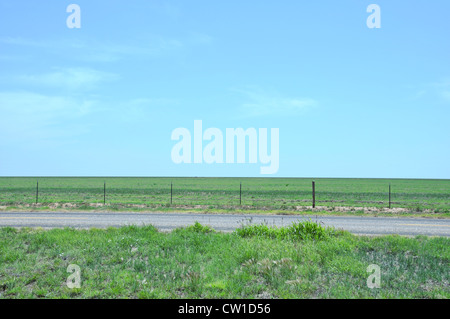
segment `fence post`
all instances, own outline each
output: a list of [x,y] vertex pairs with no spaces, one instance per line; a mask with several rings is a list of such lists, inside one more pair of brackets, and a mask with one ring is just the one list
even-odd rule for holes
[[313,199],[312,203],[312,207],[315,208],[315,181],[312,181],[312,195]]
[[242,183],[240,183],[240,207],[242,204]]
[[38,180],[37,179],[36,192],[36,204],[38,204],[38,200],[39,188]]
[[391,184],[389,184],[389,210],[391,207]]
[[106,182],[104,182],[104,206],[106,203]]
[[170,200],[170,204],[172,204],[173,196],[173,186],[171,181],[171,191]]

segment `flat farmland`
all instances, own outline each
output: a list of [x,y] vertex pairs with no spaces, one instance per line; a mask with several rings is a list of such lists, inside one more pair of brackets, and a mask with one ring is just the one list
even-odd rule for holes
[[[74,209],[103,209],[120,210],[124,209],[149,210],[179,209],[210,210],[257,210],[304,211],[312,208],[312,178],[203,178],[179,177],[0,177],[0,209]],[[344,179],[316,178],[315,183],[315,210],[340,211],[356,211],[367,208],[385,210],[389,205],[389,185],[391,185],[391,210],[399,209],[403,211],[437,213],[445,217],[450,211],[450,180],[388,179]]]

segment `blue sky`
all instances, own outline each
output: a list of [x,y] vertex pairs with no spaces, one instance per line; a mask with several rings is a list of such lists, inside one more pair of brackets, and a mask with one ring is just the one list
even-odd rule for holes
[[[300,1],[238,0],[216,1],[163,1],[159,0],[133,1],[8,1],[0,0],[0,176],[260,176],[260,164],[174,164],[170,153],[176,142],[171,140],[172,130],[183,127],[193,131],[194,120],[202,120],[204,129],[214,127],[225,132],[226,128],[279,128],[279,171],[272,177],[450,178],[450,40],[450,2],[446,0],[384,1],[378,0]],[[68,29],[66,7],[73,2],[81,7],[81,29]],[[381,9],[381,28],[369,29],[366,24],[368,4],[377,3]]]

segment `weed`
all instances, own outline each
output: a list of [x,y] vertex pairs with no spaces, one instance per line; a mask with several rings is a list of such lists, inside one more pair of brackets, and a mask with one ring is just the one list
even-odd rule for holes
[[330,236],[339,234],[331,228],[326,228],[315,222],[310,220],[302,222],[294,222],[290,227],[270,227],[264,224],[244,226],[235,230],[237,234],[242,237],[262,237],[274,239],[275,238],[279,239],[302,240],[323,240]]
[[196,221],[193,225],[189,226],[188,226],[184,229],[188,232],[201,233],[203,234],[212,233],[216,231],[208,225],[203,225]]

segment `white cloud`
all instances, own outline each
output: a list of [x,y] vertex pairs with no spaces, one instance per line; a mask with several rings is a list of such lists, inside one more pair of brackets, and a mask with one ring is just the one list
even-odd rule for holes
[[23,56],[11,55],[7,55],[1,54],[0,57],[0,61],[11,62],[19,62],[26,61],[32,58],[30,57],[32,56]]
[[53,72],[36,75],[23,75],[16,77],[16,80],[22,83],[31,85],[58,88],[62,88],[70,90],[80,90],[78,89],[88,90],[93,88],[103,82],[112,81],[119,79],[119,76],[115,74],[99,71],[88,68],[58,68]]
[[431,99],[435,100],[437,99],[446,102],[450,102],[450,78],[444,78],[439,81],[430,83],[423,84],[414,88],[418,91],[413,95],[412,94],[412,99],[416,100],[419,99]]
[[446,78],[447,79],[442,79],[441,81],[432,83],[430,85],[435,87],[442,88],[448,88],[446,89],[450,88],[450,79]]
[[281,96],[278,94],[265,92],[260,89],[256,89],[236,89],[232,90],[240,93],[245,96],[247,101],[241,104],[240,112],[243,117],[274,116],[286,116],[298,114],[306,109],[316,106],[318,102],[311,98],[287,97]]
[[212,43],[214,39],[212,36],[202,33],[192,33],[188,38],[188,42],[192,44],[206,44],[204,45],[210,44]]
[[450,79],[448,78],[433,84],[433,85],[436,89],[441,97],[442,98],[446,101],[450,102]]
[[[0,144],[9,144],[17,142],[23,142],[27,145],[40,145],[47,142],[62,141],[67,138],[71,138],[89,132],[89,127],[84,120],[89,114],[103,110],[98,100],[85,93],[90,90],[106,82],[118,79],[117,75],[88,68],[55,68],[52,72],[40,74],[27,74],[9,78],[21,87],[29,87],[28,89],[17,91],[6,91],[0,92]],[[2,82],[9,80],[3,76]],[[44,88],[49,90],[35,90]],[[48,91],[53,93],[44,93]]]
[[441,92],[442,95],[444,99],[450,102],[450,89],[447,91],[445,91]]
[[86,38],[77,40],[73,39],[69,40],[65,39],[58,40],[48,39],[43,39],[39,41],[20,37],[0,37],[0,43],[19,46],[31,47],[48,51],[54,54],[62,54],[66,56],[73,56],[77,60],[93,62],[113,62],[132,57],[147,58],[165,56],[170,53],[177,52],[187,47],[194,46],[209,45],[212,41],[212,37],[202,33],[195,33],[177,37],[171,37],[159,35],[135,35],[131,38],[119,42],[109,41],[102,41]]
[[20,37],[13,37],[7,36],[9,37],[1,37],[0,40],[1,43],[15,45],[25,46],[42,47],[47,47],[49,46],[49,42],[43,42]]
[[[115,108],[115,115],[119,117],[120,121],[125,121],[131,123],[136,123],[144,121],[148,123],[148,120],[153,118],[157,114],[165,113],[167,109],[169,109],[177,105],[179,105],[179,101],[177,99],[165,98],[154,98],[142,97],[140,98],[134,98],[125,101],[117,102]],[[127,112],[123,112],[124,109]]]
[[70,137],[85,133],[88,127],[78,124],[73,124],[72,120],[77,120],[91,113],[97,101],[89,100],[77,100],[62,96],[50,96],[28,92],[0,92],[0,143],[5,144],[19,142],[28,142],[32,143],[48,139],[57,139],[63,137]]

